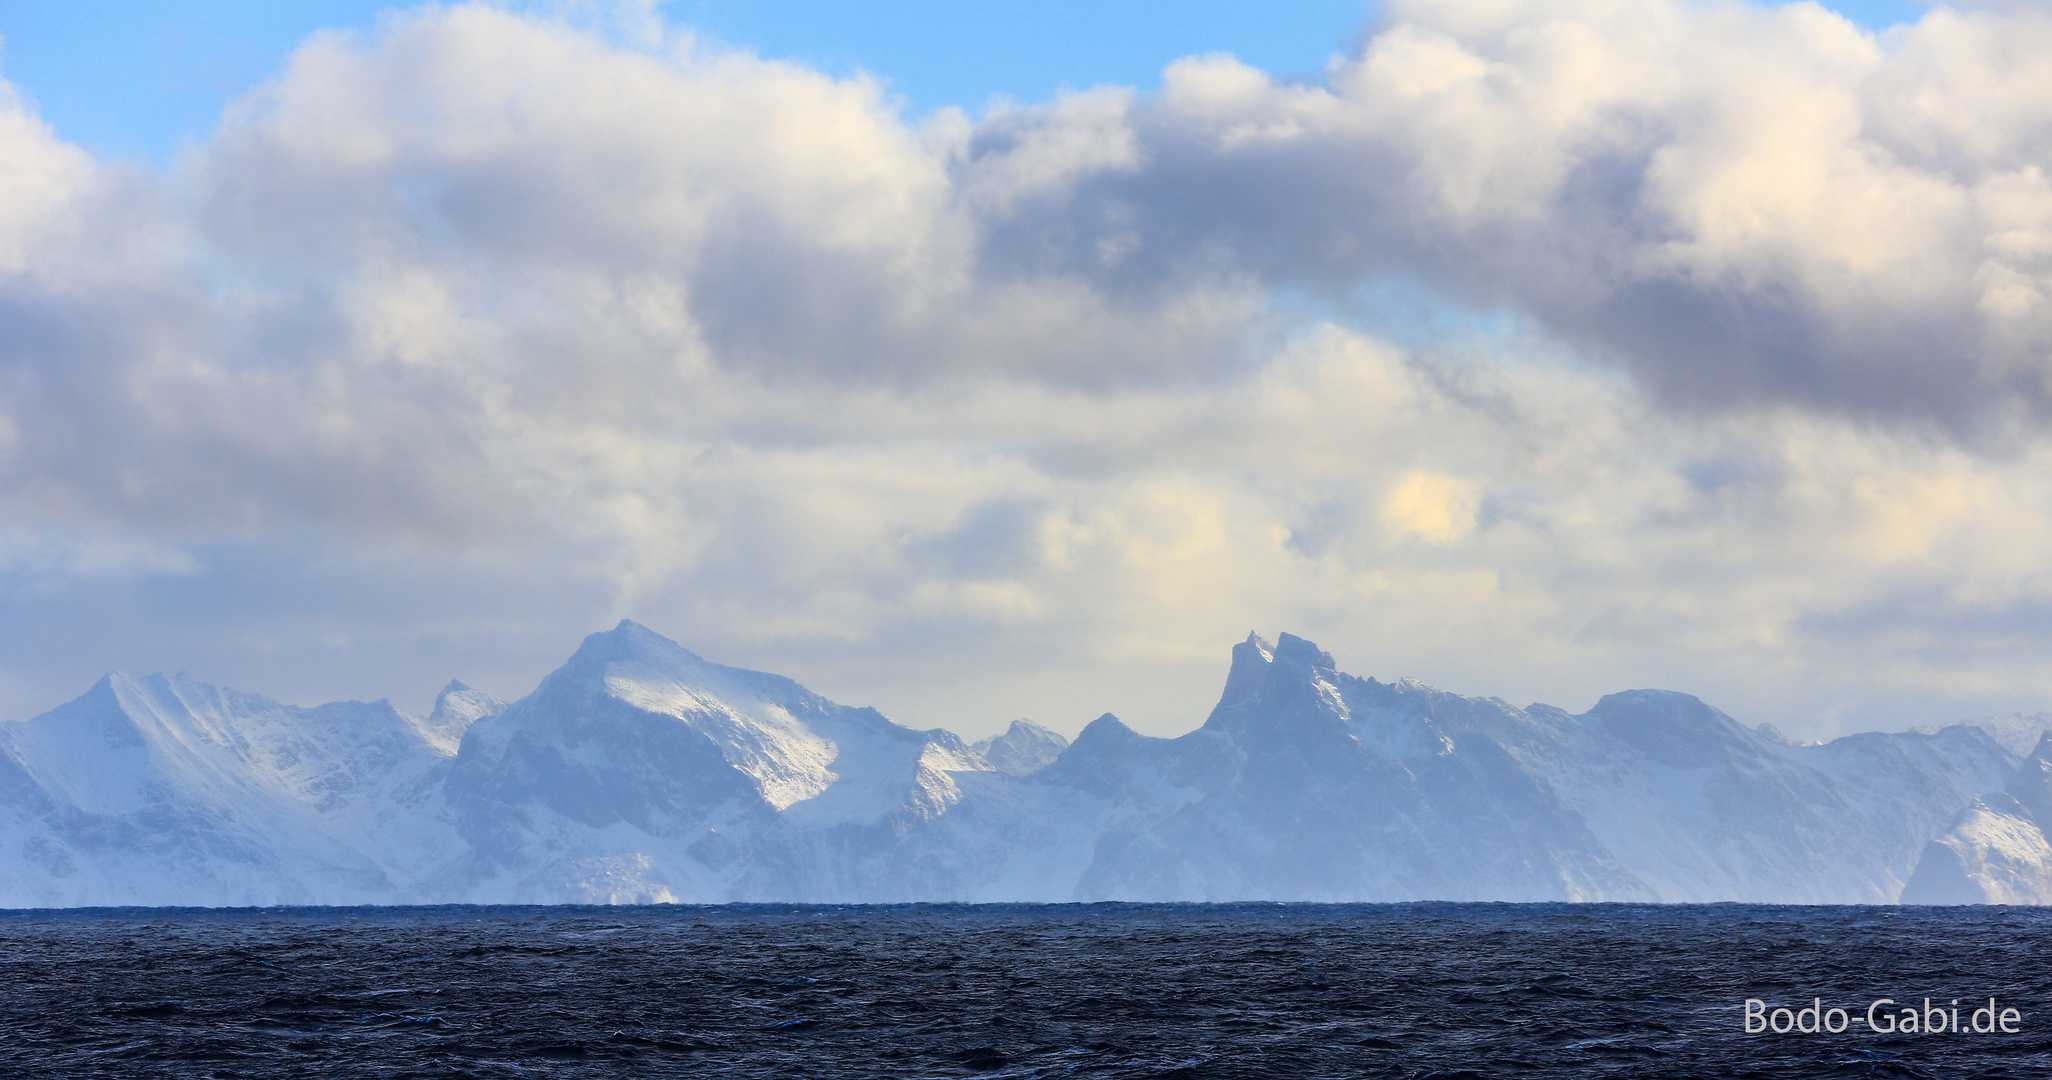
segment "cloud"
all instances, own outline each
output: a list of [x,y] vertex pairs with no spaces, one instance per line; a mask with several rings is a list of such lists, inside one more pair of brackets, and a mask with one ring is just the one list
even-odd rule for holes
[[2045,422],[2052,321],[2052,75],[2037,59],[2052,47],[2052,15],[2039,9],[1938,11],[1876,39],[1812,3],[1775,7],[1543,0],[1393,2],[1359,57],[1334,65],[1322,86],[1280,84],[1224,55],[1173,64],[1158,98],[1133,101],[1117,126],[1096,102],[1060,102],[1036,113],[1037,126],[1006,117],[1004,142],[971,152],[966,177],[1032,171],[990,163],[1060,145],[1065,160],[1089,160],[1071,145],[1087,129],[1121,155],[993,224],[993,257],[1131,290],[1207,271],[1347,293],[1379,275],[1421,280],[1471,306],[1518,310],[1565,338],[1620,361],[1667,404],[1710,410],[1785,403],[1967,436]]
[[1457,478],[1414,472],[1403,478],[1392,491],[1387,502],[1386,513],[1398,530],[1440,543],[1452,542],[1471,532],[1475,524],[1475,502],[1471,486]]
[[[2052,566],[2030,540],[2052,525],[2043,436],[2052,222],[2040,13],[1942,10],[1876,39],[1815,7],[1446,1],[1399,4],[1321,85],[1282,84],[1223,55],[1179,61],[1155,95],[1111,87],[988,114],[905,118],[875,82],[702,47],[633,4],[601,7],[617,31],[475,4],[396,14],[370,35],[317,35],[168,173],[103,164],[62,143],[12,96],[1,102],[0,262],[0,686],[20,715],[69,696],[106,667],[174,668],[288,697],[427,695],[452,673],[518,695],[587,629],[632,615],[722,660],[777,669],[913,722],[992,730],[1021,713],[1070,729],[1107,708],[1160,732],[1189,727],[1214,697],[1226,647],[1252,628],[1308,633],[1357,671],[1578,706],[1624,685],[1669,684],[1796,731],[2044,702]],[[1459,334],[1401,348],[1358,302],[1392,280],[1455,313]]]

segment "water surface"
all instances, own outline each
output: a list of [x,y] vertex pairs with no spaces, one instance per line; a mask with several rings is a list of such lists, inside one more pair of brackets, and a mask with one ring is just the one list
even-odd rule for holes
[[[1366,905],[1130,905],[312,908],[0,912],[0,1077],[1281,1077],[2040,1077],[2052,1074],[2052,913],[2042,909],[1845,907],[1422,904]],[[1991,996],[2019,1011],[2018,1033],[1743,1033],[1745,998],[1794,1009],[1818,999],[1859,1016],[1877,997],[1960,1010]]]

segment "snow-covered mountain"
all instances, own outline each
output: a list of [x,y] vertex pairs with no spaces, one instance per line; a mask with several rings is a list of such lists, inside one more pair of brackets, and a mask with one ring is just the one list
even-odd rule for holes
[[947,730],[910,730],[869,709],[838,705],[783,677],[714,665],[644,627],[629,622],[589,637],[564,666],[511,706],[453,681],[424,719],[377,701],[296,708],[178,678],[109,676],[78,700],[29,721],[0,723],[0,906],[440,902],[1395,899],[1891,902],[1896,896],[2047,900],[2052,851],[2036,822],[2052,819],[2052,747],[2025,760],[1974,725],[1797,745],[1768,729],[1748,729],[1691,696],[1661,691],[1615,693],[1581,714],[1344,675],[1318,646],[1290,635],[1236,645],[1221,701],[1201,727],[1175,739],[1143,736],[1106,714],[1071,743],[1027,721],[972,747]]
[[[2030,756],[2044,735],[2052,729],[2052,712],[2039,712],[2034,714],[2013,713],[2004,717],[1988,717],[1972,721],[1971,725],[1981,729],[2007,750],[2021,758]],[[1943,725],[1915,727],[1912,731],[1934,733],[1942,729]]]
[[103,679],[80,698],[27,722],[0,724],[0,884],[0,906],[27,906],[389,902],[404,896],[403,882],[454,854],[419,827],[439,807],[451,753],[438,744],[433,727],[380,701],[299,708],[198,683],[184,676],[133,678],[116,673]]
[[1975,728],[1954,728],[1938,734],[1862,735],[1804,748],[1750,729],[1688,695],[1649,690],[1610,695],[1579,717],[1543,704],[1520,709],[1500,700],[1464,698],[1406,680],[1391,684],[1343,675],[1317,646],[1286,634],[1272,647],[1253,635],[1238,647],[1221,702],[1201,729],[1173,740],[1142,737],[1109,716],[1092,723],[1062,757],[1031,780],[1068,789],[1062,805],[1104,804],[1075,896],[1085,899],[1221,899],[1254,896],[1301,899],[1748,900],[1791,902],[1891,902],[1911,872],[1923,843],[2014,761]]
[[905,729],[871,709],[840,706],[782,677],[713,665],[637,624],[625,621],[613,631],[590,636],[566,665],[501,714],[478,721],[467,732],[446,786],[447,799],[470,852],[435,885],[451,895],[503,901],[632,902],[869,898],[892,889],[890,870],[870,857],[898,835],[946,812],[963,797],[953,777],[992,769],[952,732]]
[[2052,733],[2041,734],[2034,751],[2016,768],[2004,790],[1983,794],[1960,812],[1948,830],[1926,846],[1912,876],[1901,894],[1901,902],[1913,904],[2052,904],[2052,841],[2048,841],[2047,828],[2052,826]]
[[1069,741],[1058,733],[1027,720],[1014,720],[1004,734],[977,741],[971,747],[998,771],[1015,776],[1025,776],[1053,762],[1069,746]]
[[487,693],[453,679],[439,694],[431,713],[417,726],[438,750],[449,756],[455,756],[465,732],[475,721],[504,712],[508,704]]

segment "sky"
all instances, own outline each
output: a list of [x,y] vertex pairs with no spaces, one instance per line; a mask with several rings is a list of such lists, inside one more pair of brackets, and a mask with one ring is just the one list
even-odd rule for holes
[[[1331,59],[1354,51],[1376,7],[1371,0],[1301,0],[1287,4],[1255,4],[1237,0],[1152,0],[959,3],[918,0],[883,3],[840,0],[671,0],[651,7],[613,6],[725,47],[798,62],[838,77],[868,72],[916,115],[952,105],[977,115],[995,98],[1041,103],[1063,90],[1107,84],[1156,89],[1162,69],[1178,58],[1222,51],[1279,78],[1316,79]],[[63,137],[103,158],[146,158],[161,163],[213,133],[227,104],[276,75],[293,49],[317,31],[371,32],[382,14],[404,12],[414,5],[374,0],[67,0],[0,0],[0,70]],[[1843,0],[1827,6],[1871,30],[1916,20],[1927,7],[1919,0]],[[519,4],[514,10],[587,17],[610,10],[599,5]]]
[[1351,672],[1581,710],[1612,690],[1663,686],[1811,738],[2052,706],[2052,163],[2052,11],[2042,4],[1698,4],[1668,0],[1392,0],[1384,4],[755,5],[712,1],[391,6],[334,3],[0,5],[0,719],[26,717],[78,694],[105,670],[174,671],[295,702],[384,697],[420,710],[450,676],[518,697],[593,631],[632,617],[716,661],[775,671],[911,724],[989,735],[1021,715],[1071,733],[1107,709],[1157,735],[1195,727],[1218,695],[1230,646],[1251,631],[1310,636]]

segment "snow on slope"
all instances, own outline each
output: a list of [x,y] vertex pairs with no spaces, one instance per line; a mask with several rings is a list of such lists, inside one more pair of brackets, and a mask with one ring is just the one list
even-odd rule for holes
[[405,807],[437,803],[438,769],[446,760],[409,719],[386,703],[336,703],[305,710],[175,677],[113,674],[77,700],[31,720],[0,725],[0,845],[22,852],[30,870],[0,877],[0,904],[15,906],[80,904],[221,904],[389,901],[402,895],[388,872],[409,847],[433,846]]
[[1004,734],[978,741],[971,747],[997,771],[1014,776],[1028,775],[1052,762],[1068,747],[1069,741],[1058,733],[1027,720],[1014,720]]
[[477,720],[496,715],[507,708],[507,703],[453,678],[439,694],[430,714],[415,726],[429,742],[446,756],[452,757],[457,753],[463,734]]
[[1981,732],[1965,729],[1938,734],[1861,734],[1821,745],[1795,746],[1737,722],[1692,696],[1662,691],[1632,691],[1607,696],[1579,717],[1539,704],[1529,708],[1562,735],[1557,751],[1535,762],[1539,772],[1584,819],[1620,863],[1664,901],[1739,899],[1795,903],[1892,903],[1926,839],[1943,829],[1956,809],[2003,775],[2011,759]]
[[1900,897],[1904,904],[2043,904],[2052,898],[2052,847],[2038,823],[2014,798],[2000,791],[1977,798],[1958,818],[1945,835],[1930,842]]
[[853,894],[865,837],[889,836],[946,811],[962,797],[953,773],[989,771],[990,766],[950,732],[905,729],[872,710],[837,705],[784,678],[711,664],[639,625],[623,621],[614,631],[590,636],[566,665],[500,715],[479,721],[465,737],[448,789],[475,856],[448,883],[508,900],[834,899]]
[[1980,731],[1961,727],[1932,735],[1863,735],[1801,748],[1745,728],[1691,696],[1655,690],[1612,695],[1583,715],[1449,694],[1406,679],[1393,684],[1344,675],[1315,644],[1284,634],[1274,646],[1253,635],[1238,647],[1221,701],[1203,727],[1177,739],[1147,739],[1107,716],[1092,724],[1060,759],[1031,779],[1066,790],[1055,807],[1099,806],[1095,818],[1070,824],[1069,833],[1095,838],[1074,899],[1578,899],[1699,901],[1890,902],[1927,839],[1942,831],[1960,806],[2005,773],[2011,759]]
[[[2005,717],[1989,717],[1964,723],[1982,730],[2006,750],[2020,758],[2029,757],[2045,733],[2052,730],[2052,713],[2040,712],[2032,714],[2013,713]],[[1911,728],[1915,732],[1934,734],[1952,725],[1928,725]]]
[[2030,756],[2017,767],[2004,790],[1982,795],[1958,815],[1947,831],[1924,847],[1914,873],[1900,894],[1900,902],[1908,904],[2052,904],[2052,842],[2048,842],[2047,828],[2052,826],[2052,733],[2045,733]]
[[[1237,647],[1222,699],[1202,728],[1172,740],[1140,736],[1109,716],[1094,722],[1059,759],[1030,780],[1081,793],[1109,807],[1074,895],[1078,899],[1601,899],[1651,898],[1608,855],[1573,815],[1482,730],[1490,723],[1517,727],[1525,721],[1506,706],[1443,695],[1437,703],[1417,684],[1392,687],[1339,674],[1328,655],[1301,639],[1284,634],[1274,647],[1254,635]],[[1456,741],[1433,709],[1491,713],[1472,738]]]
[[1886,901],[1957,864],[1951,895],[2030,897],[2052,854],[2035,822],[2052,819],[2052,749],[2040,748],[2032,787],[2014,755],[1976,726],[1802,745],[1748,728],[1689,695],[1642,690],[1608,696],[1583,715],[1344,675],[1318,646],[1290,635],[1238,644],[1220,701],[1202,726],[1173,740],[1143,736],[1106,714],[1070,743],[1024,722],[976,749],[945,730],[912,731],[871,710],[838,705],[783,677],[714,665],[641,626],[626,622],[590,638],[532,693],[510,705],[452,681],[428,718],[411,718],[382,702],[295,708],[178,678],[109,676],[80,699],[33,720],[0,725],[0,906],[135,903],[1360,899]]

